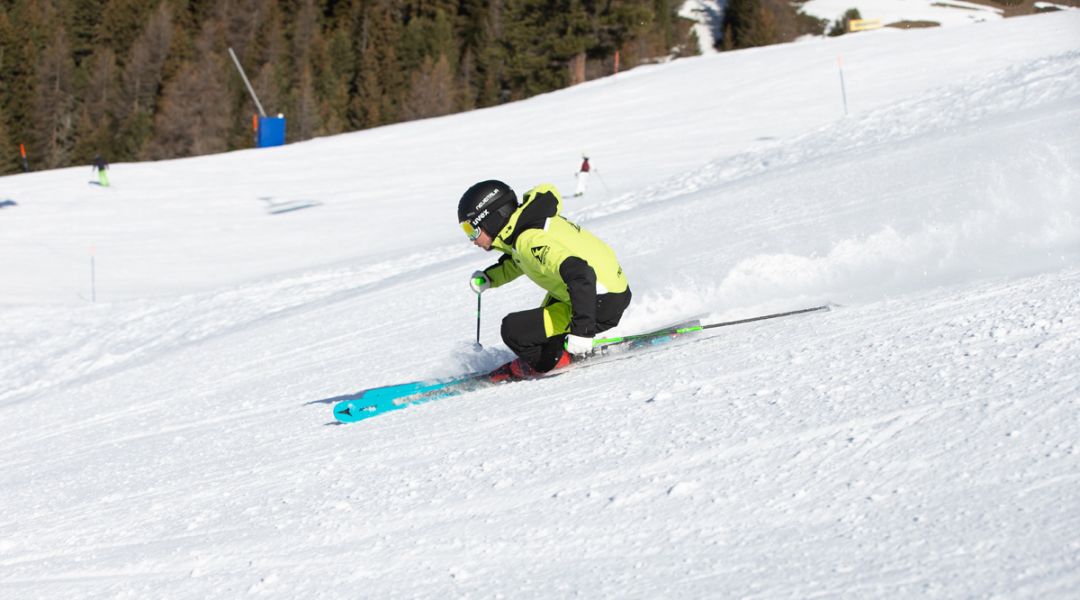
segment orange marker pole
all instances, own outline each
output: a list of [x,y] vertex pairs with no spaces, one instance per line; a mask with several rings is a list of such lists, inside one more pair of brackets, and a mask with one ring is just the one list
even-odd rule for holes
[[23,170],[25,172],[29,172],[29,168],[26,150],[24,144],[21,143],[19,144]]

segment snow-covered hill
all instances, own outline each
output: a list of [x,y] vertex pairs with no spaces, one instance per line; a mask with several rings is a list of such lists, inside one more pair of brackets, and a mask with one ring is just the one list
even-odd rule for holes
[[863,19],[877,19],[884,25],[906,22],[931,23],[947,27],[982,23],[1003,18],[1005,9],[984,3],[951,0],[944,2],[933,0],[871,0],[867,1],[849,0],[809,0],[801,5],[801,12],[832,23],[841,19],[847,10],[855,8]]
[[[1080,14],[1069,12],[929,30],[853,36],[675,61],[498,108],[269,149],[167,162],[113,165],[111,189],[88,186],[88,167],[0,178],[0,197],[16,200],[0,216],[0,596],[16,598],[446,597],[1072,597],[1080,586],[1080,34]],[[832,312],[727,328],[598,367],[426,404],[352,426],[332,426],[327,401],[366,387],[493,366],[509,357],[497,334],[501,315],[539,302],[539,290],[525,281],[484,295],[481,353],[471,349],[476,323],[468,274],[494,260],[465,242],[453,218],[459,193],[479,178],[503,177],[519,191],[546,180],[568,190],[583,151],[598,174],[584,199],[566,198],[567,215],[604,237],[619,253],[636,297],[617,333],[631,333],[691,316],[716,321],[833,302]],[[842,56],[849,112],[844,115],[836,58]],[[286,202],[316,206],[273,215]]]

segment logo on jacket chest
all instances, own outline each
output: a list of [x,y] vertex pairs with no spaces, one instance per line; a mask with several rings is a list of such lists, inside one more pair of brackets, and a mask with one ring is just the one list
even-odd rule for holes
[[531,248],[532,255],[536,261],[542,264],[546,264],[546,259],[548,255],[549,251],[549,246],[536,246]]

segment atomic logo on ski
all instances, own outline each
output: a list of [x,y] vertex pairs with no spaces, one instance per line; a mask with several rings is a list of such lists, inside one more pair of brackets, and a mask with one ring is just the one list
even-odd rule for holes
[[377,410],[377,407],[373,405],[368,405],[360,407],[350,402],[342,409],[337,413],[350,417],[357,416],[355,415],[367,412],[373,412]]

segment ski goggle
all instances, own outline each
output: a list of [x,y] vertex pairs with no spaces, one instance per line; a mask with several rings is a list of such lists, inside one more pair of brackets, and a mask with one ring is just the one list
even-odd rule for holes
[[461,226],[470,241],[474,241],[480,236],[481,232],[480,228],[475,227],[468,221],[461,222]]

